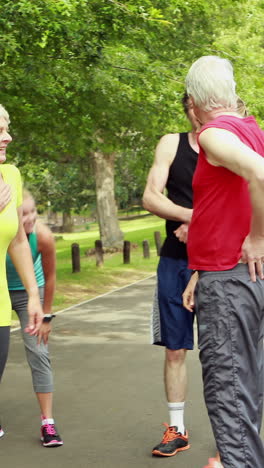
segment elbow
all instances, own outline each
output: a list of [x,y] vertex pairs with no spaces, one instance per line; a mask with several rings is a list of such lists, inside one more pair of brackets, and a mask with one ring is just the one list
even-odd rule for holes
[[260,185],[264,186],[264,172],[260,172],[262,173],[258,173],[256,176],[257,180]]
[[264,188],[264,173],[263,171],[259,171],[258,173],[249,174],[248,178],[247,178],[249,185],[250,189],[253,190],[257,188],[257,187],[261,190],[263,190]]
[[146,199],[143,195],[142,201],[142,205],[145,210],[148,210],[147,205]]
[[151,211],[151,206],[150,201],[148,195],[144,192],[142,200],[142,205],[145,210],[150,211]]

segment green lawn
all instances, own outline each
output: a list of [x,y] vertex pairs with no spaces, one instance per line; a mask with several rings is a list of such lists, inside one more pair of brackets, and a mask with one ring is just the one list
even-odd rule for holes
[[[88,231],[75,233],[63,234],[63,239],[57,240],[56,244],[57,258],[57,285],[54,303],[54,310],[59,310],[106,292],[114,288],[123,286],[132,282],[143,278],[155,273],[158,260],[154,240],[154,231],[160,231],[163,239],[164,237],[164,221],[157,217],[153,216],[150,216],[128,221],[121,221],[120,226],[124,234],[124,238],[132,243],[133,247],[131,251],[131,262],[128,266],[123,264],[123,254],[120,252],[105,255],[103,267],[99,268],[96,267],[94,255],[88,256],[84,253],[89,249],[94,247],[95,240],[99,239],[99,234],[97,224],[91,225]],[[80,247],[81,259],[81,272],[72,274],[71,253],[71,247],[72,243],[78,243]],[[150,259],[143,259],[142,241],[146,239],[150,244]]]

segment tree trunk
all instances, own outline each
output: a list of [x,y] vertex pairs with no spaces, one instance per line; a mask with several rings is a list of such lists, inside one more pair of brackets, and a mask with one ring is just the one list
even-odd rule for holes
[[62,227],[63,232],[72,232],[73,230],[73,225],[70,213],[63,212]]
[[117,209],[114,192],[114,154],[108,155],[98,152],[94,152],[94,161],[96,184],[97,214],[100,233],[100,237],[104,247],[118,247],[122,246],[123,234],[119,226]]

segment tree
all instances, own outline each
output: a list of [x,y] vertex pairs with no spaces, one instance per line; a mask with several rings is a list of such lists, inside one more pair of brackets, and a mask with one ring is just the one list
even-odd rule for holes
[[[71,231],[73,226],[72,217],[72,213],[79,213],[84,210],[87,210],[95,205],[94,182],[91,177],[91,174],[83,160],[79,162],[68,160],[60,163],[58,171],[58,164],[52,161],[37,163],[28,163],[24,165],[22,169],[23,183],[33,193],[37,203],[38,210],[42,211],[46,210],[54,213],[63,212],[63,220],[62,229],[67,232]],[[17,162],[15,157],[13,162]]]
[[115,246],[120,246],[123,239],[123,234],[119,229],[117,213],[117,208],[115,200],[114,185],[114,179],[113,175],[114,169],[114,154],[107,155],[103,154],[99,152],[94,152],[94,157],[97,203],[97,213],[100,232],[100,236],[104,246],[108,247]]
[[[74,156],[76,163],[81,164],[92,158],[97,175],[103,167],[103,171],[97,179],[97,195],[108,187],[113,192],[115,163],[119,164],[123,155],[134,155],[138,163],[138,180],[142,182],[156,142],[160,135],[171,131],[180,130],[185,121],[180,106],[180,100],[184,87],[184,79],[190,63],[201,55],[216,53],[234,58],[239,78],[239,88],[245,91],[251,102],[256,101],[256,91],[261,95],[260,104],[253,106],[259,114],[263,106],[263,92],[260,88],[261,75],[263,11],[261,1],[197,0],[125,0],[56,0],[8,0],[0,6],[1,35],[2,47],[0,53],[1,101],[10,111],[15,139],[13,150],[21,166],[32,161],[56,161],[58,167],[64,167],[64,161]],[[107,215],[110,202],[111,212],[115,213],[115,200],[111,194],[100,207],[99,223],[103,237],[103,225],[107,226]],[[116,220],[112,228],[117,233],[107,231],[105,241],[110,243],[120,235],[116,214],[112,214]],[[254,95],[250,90],[247,77],[251,69],[252,77]]]

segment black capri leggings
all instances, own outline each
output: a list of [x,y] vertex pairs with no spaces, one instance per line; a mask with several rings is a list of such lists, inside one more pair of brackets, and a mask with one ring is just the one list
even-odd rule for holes
[[2,377],[7,359],[8,353],[9,344],[10,332],[10,326],[0,326],[0,382]]

